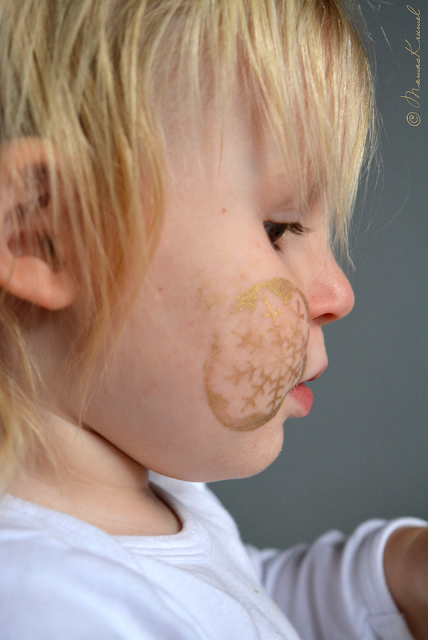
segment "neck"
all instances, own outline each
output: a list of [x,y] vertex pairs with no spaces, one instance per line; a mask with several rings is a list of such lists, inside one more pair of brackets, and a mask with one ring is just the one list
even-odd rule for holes
[[22,466],[7,491],[13,495],[55,510],[63,512],[95,525],[113,535],[162,535],[176,533],[180,530],[178,519],[168,506],[153,492],[148,481],[148,470],[89,428],[83,428],[53,414],[47,413],[45,434],[50,455],[43,450]]

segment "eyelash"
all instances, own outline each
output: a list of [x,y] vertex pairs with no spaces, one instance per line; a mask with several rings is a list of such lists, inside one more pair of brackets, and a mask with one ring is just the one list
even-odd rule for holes
[[273,247],[277,251],[281,251],[281,246],[280,248],[279,242],[283,236],[287,233],[291,233],[299,236],[311,230],[298,222],[288,223],[279,223],[268,221],[263,223],[266,232]]

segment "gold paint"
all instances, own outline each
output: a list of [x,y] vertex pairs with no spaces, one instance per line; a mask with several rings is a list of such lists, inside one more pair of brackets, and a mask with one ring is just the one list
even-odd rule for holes
[[251,330],[247,330],[245,335],[235,331],[231,332],[241,338],[241,342],[236,346],[240,347],[244,347],[248,345],[252,349],[252,353],[259,349],[263,347],[263,336],[261,335],[257,337],[258,338],[253,337]]
[[[252,287],[243,294],[238,297],[236,303],[236,311],[242,311],[246,309],[253,310],[254,312],[260,291],[267,290],[271,291],[286,304],[288,304],[297,288],[290,282],[281,278],[275,278],[270,280],[257,284]],[[303,298],[305,300],[304,295]]]
[[264,425],[276,415],[289,391],[300,381],[304,373],[306,362],[306,350],[309,332],[309,308],[304,294],[288,280],[276,278],[255,285],[237,297],[229,314],[236,319],[232,330],[213,339],[210,356],[204,366],[204,377],[206,396],[211,409],[219,421],[228,428],[239,431],[252,430]]

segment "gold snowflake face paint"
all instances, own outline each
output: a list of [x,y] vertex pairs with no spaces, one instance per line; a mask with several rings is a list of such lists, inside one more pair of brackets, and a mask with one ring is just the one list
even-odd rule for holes
[[300,381],[304,373],[309,329],[309,312],[307,300],[302,292],[289,281],[281,278],[276,278],[254,285],[235,299],[230,314],[230,319],[222,333],[215,336],[211,346],[211,353],[204,366],[204,379],[206,396],[210,407],[216,417],[224,426],[237,431],[253,430],[265,424],[275,416],[289,391]]

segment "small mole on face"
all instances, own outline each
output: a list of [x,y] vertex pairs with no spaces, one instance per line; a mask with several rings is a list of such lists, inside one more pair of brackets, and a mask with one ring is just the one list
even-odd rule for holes
[[226,211],[226,208],[222,208],[222,213],[226,213],[227,209]]
[[161,288],[160,286],[158,289],[158,292],[162,292],[163,290],[162,286]]

